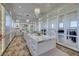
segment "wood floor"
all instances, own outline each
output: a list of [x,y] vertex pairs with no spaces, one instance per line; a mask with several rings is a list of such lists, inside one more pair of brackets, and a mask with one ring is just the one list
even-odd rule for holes
[[58,44],[57,43],[56,47],[66,53],[70,56],[79,56],[79,52],[73,50],[68,48]]
[[[30,56],[31,55],[26,45],[26,43],[22,37],[15,37],[9,46],[4,53],[3,56]],[[72,55],[75,56],[79,56],[79,53],[71,50],[67,48],[65,48],[62,46],[57,44],[57,48],[51,50],[39,56],[69,56],[67,55],[72,56]]]
[[49,51],[41,55],[42,56],[68,56],[68,54],[62,51],[57,48],[54,48]]
[[3,55],[4,56],[30,56],[30,54],[28,48],[26,47],[26,43],[23,39],[22,37],[15,37],[10,45],[6,50]]

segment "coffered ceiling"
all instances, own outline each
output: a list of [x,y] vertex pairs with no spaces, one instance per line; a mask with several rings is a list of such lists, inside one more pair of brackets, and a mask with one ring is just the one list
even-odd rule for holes
[[24,21],[28,19],[31,20],[35,20],[35,14],[34,10],[35,8],[39,8],[40,10],[39,18],[40,17],[41,17],[45,15],[52,10],[61,5],[64,5],[60,3],[8,3],[6,4],[5,5],[7,10],[9,10],[13,15],[15,20],[19,20]]

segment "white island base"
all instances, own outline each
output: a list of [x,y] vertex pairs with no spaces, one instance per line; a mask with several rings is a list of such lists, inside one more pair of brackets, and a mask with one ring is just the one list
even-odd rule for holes
[[24,37],[27,42],[27,45],[29,49],[31,54],[34,56],[38,56],[54,48],[56,48],[56,37],[55,36],[51,37],[45,35],[37,36],[33,34],[27,34],[29,35],[25,34],[24,33]]

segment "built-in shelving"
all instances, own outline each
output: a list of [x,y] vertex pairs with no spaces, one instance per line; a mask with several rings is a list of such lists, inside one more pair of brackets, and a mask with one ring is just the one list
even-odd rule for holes
[[[79,29],[78,29],[79,28],[78,25],[79,20],[78,20],[78,10],[76,9],[69,12],[68,10],[63,14],[62,13],[60,15],[58,15],[58,31],[61,30],[60,32],[58,32],[58,40],[57,41],[57,43],[66,47],[73,49],[73,50],[79,51],[79,38],[78,35],[79,35]],[[64,30],[62,31],[62,30]],[[68,11],[68,12],[67,11]]]
[[[79,14],[79,5],[75,4],[71,4],[73,5],[65,5],[60,7],[55,10],[54,10],[45,16],[40,19],[42,19],[41,22],[41,29],[39,30],[46,28],[48,35],[51,35],[52,36],[56,34],[57,38],[57,43],[69,48],[74,49],[72,50],[77,50],[79,53],[79,16],[78,18]],[[74,30],[76,33],[76,35],[71,33],[70,35],[69,32],[73,32]],[[38,25],[37,27],[39,27]],[[74,42],[75,41],[77,42]]]
[[0,55],[2,52],[2,9],[0,4]]
[[62,14],[58,16],[58,29],[57,34],[58,32],[58,41],[62,43],[64,43],[64,14]]
[[5,11],[5,7],[1,4],[0,5],[0,36],[1,34],[0,41],[0,56],[2,54],[7,47],[10,42],[14,36],[14,32],[13,31],[14,29],[13,24],[11,20],[12,20],[11,16],[8,12],[8,15],[6,11],[8,10],[6,9]]

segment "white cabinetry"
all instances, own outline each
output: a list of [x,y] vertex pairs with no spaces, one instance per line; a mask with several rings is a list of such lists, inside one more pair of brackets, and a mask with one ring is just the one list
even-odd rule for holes
[[46,39],[44,35],[44,37],[40,36],[36,37],[38,36],[33,35],[29,34],[31,35],[24,34],[24,37],[27,42],[27,45],[32,55],[37,56],[42,54],[56,47],[56,41],[55,37],[49,38],[47,40],[47,36]]
[[[58,31],[58,38],[57,43],[69,48],[70,48],[79,52],[79,43],[78,45],[79,41],[79,36],[78,38],[79,34],[79,23],[78,25],[79,20],[78,15],[79,17],[79,10],[78,12],[79,8],[79,7],[74,6],[76,7],[66,8],[68,9],[63,8],[65,12],[63,13],[62,11],[58,16],[57,14],[58,18],[58,30],[61,30],[61,35]],[[63,15],[63,18],[59,16]],[[63,28],[60,28],[61,27]],[[63,33],[62,34],[62,32],[63,32]]]

